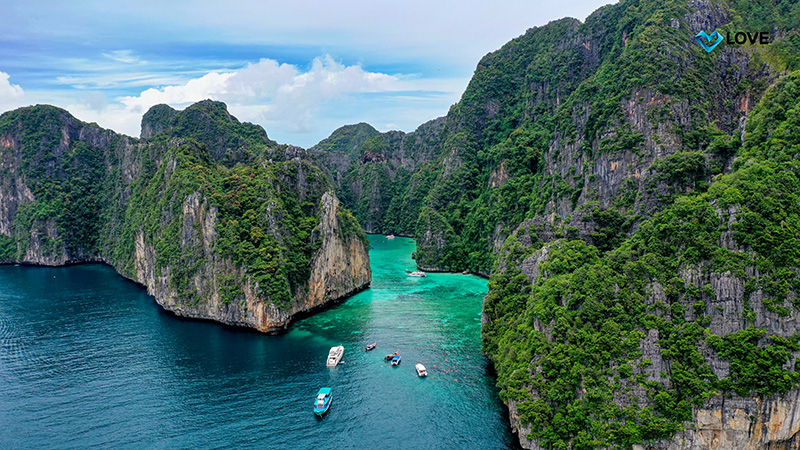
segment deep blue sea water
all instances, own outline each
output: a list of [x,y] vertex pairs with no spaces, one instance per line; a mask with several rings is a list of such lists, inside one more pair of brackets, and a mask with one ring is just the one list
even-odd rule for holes
[[[485,279],[461,274],[430,274],[428,278],[406,277],[403,269],[415,267],[410,257],[415,245],[408,237],[389,240],[373,234],[371,256],[374,281],[371,288],[330,309],[296,323],[286,335],[269,336],[207,322],[180,319],[162,310],[142,288],[121,278],[107,265],[85,265],[62,268],[0,266],[0,449],[241,448],[280,449],[516,449],[486,359],[480,354],[480,308],[487,287]],[[312,412],[316,390],[325,386],[333,388],[333,403],[326,417],[318,418]],[[324,365],[330,346],[345,345],[344,364],[332,369]],[[383,359],[384,355],[400,349],[404,365],[392,369]],[[428,366],[430,377],[420,380],[413,370],[417,360]],[[363,347],[376,340],[378,349],[365,353]]]

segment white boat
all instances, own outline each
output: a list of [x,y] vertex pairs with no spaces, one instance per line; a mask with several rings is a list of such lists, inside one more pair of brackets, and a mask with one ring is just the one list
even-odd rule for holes
[[417,277],[427,277],[427,275],[425,272],[419,271],[410,271],[406,269],[406,272],[408,276]]
[[388,235],[387,234],[386,239],[395,239],[395,236],[393,235]]
[[418,362],[415,366],[417,372],[419,377],[427,377],[428,374],[426,369],[424,365]]
[[344,347],[342,345],[331,348],[328,356],[326,365],[332,367],[338,365],[343,355],[344,351]]

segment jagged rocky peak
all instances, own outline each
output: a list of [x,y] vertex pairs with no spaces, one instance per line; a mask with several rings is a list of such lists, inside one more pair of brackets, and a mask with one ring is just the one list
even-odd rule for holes
[[206,99],[191,105],[181,111],[181,114],[191,119],[203,122],[208,121],[218,121],[222,123],[239,124],[238,119],[229,113],[227,105],[223,102]]
[[178,111],[166,105],[154,105],[142,118],[142,139],[153,139],[162,136],[193,139],[208,146],[211,155],[215,162],[230,166],[240,163],[250,163],[267,150],[275,147],[277,143],[269,139],[265,130],[259,125],[240,121],[228,112],[226,103],[210,100],[203,100]]
[[328,138],[324,139],[310,149],[311,153],[318,154],[329,152],[340,152],[358,158],[361,147],[370,138],[380,135],[379,131],[369,124],[362,122],[361,123],[343,126],[335,130]]
[[177,110],[165,104],[160,104],[152,107],[143,115],[141,123],[141,132],[140,137],[143,139],[148,139],[166,130],[170,126],[170,122],[178,112]]
[[[27,129],[41,131],[47,131],[53,133],[62,129],[66,128],[67,132],[79,128],[84,124],[77,119],[64,109],[50,105],[39,104],[37,105],[19,108],[15,110],[7,112],[1,115],[2,119],[4,125],[9,125],[14,123],[17,130]],[[10,132],[15,131],[8,127],[4,126]]]

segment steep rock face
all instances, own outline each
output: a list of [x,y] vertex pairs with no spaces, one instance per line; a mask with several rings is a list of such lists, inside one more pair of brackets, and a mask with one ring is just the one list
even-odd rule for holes
[[[134,280],[144,285],[162,307],[181,316],[213,320],[230,325],[254,328],[262,332],[273,333],[285,330],[295,317],[347,297],[367,287],[371,281],[371,272],[366,245],[362,239],[345,233],[339,220],[339,200],[330,193],[323,194],[321,205],[321,219],[319,225],[322,242],[311,263],[311,273],[306,287],[298,292],[288,307],[278,307],[264,299],[259,290],[243,269],[215,252],[217,210],[201,200],[200,194],[194,193],[187,197],[182,209],[184,223],[181,241],[182,248],[201,247],[203,264],[196,270],[190,281],[190,290],[193,301],[187,302],[174,286],[170,275],[171,267],[158,268],[156,262],[157,255],[153,245],[145,241],[144,233],[138,233],[136,239]],[[242,288],[243,298],[238,302],[226,301],[220,287],[226,278],[244,280]]]
[[[274,146],[264,139],[250,139],[251,129],[223,113],[225,105],[204,104],[191,109],[191,115],[219,116],[233,124],[222,140],[202,134],[198,136],[212,143],[244,143],[238,151],[248,150],[246,160],[256,158],[254,165],[228,169],[214,162],[214,155],[204,143],[178,136],[192,121],[167,107],[155,107],[142,122],[149,141],[138,141],[76,120],[65,111],[43,105],[0,115],[0,167],[5,175],[0,182],[0,262],[52,265],[86,262],[104,262],[114,267],[120,274],[145,286],[160,305],[178,315],[211,320],[272,333],[285,329],[295,317],[344,298],[370,285],[371,277],[366,239],[351,214],[341,206],[321,172],[309,162],[309,156],[301,149],[289,146]],[[197,135],[199,129],[190,127],[189,135]],[[225,127],[221,121],[212,127]]]
[[0,147],[6,150],[1,153],[3,158],[0,162],[0,170],[2,170],[3,176],[0,180],[1,185],[0,188],[0,234],[7,236],[11,234],[11,223],[21,204],[33,202],[33,195],[19,172],[18,168],[19,164],[17,155],[8,150],[16,147],[17,145],[10,136],[5,136],[0,139]]
[[371,272],[366,245],[363,240],[346,234],[343,230],[343,225],[340,221],[339,212],[341,207],[338,198],[327,192],[322,199],[320,230],[323,239],[322,244],[312,263],[312,270],[308,285],[308,295],[303,304],[296,307],[297,311],[306,311],[324,304],[329,301],[345,297],[364,288],[371,282]]
[[635,446],[635,450],[695,450],[704,449],[715,450],[764,449],[787,450],[800,448],[800,413],[798,403],[800,399],[800,390],[795,389],[785,395],[762,398],[743,398],[735,395],[731,398],[712,398],[701,408],[694,410],[695,429],[679,433],[673,440],[651,444],[646,446]]
[[[633,444],[631,450],[735,450],[748,449],[791,450],[799,448],[800,416],[798,405],[800,398],[800,390],[794,390],[785,395],[755,400],[736,396],[727,399],[715,398],[711,400],[703,407],[695,411],[694,429],[679,433],[670,440],[648,444]],[[545,450],[546,448],[527,438],[532,426],[520,424],[517,403],[512,401],[508,405],[512,429],[518,435],[521,446],[526,449],[535,450]]]
[[[581,239],[579,231],[554,231],[555,220],[526,222],[509,237],[500,250],[483,309],[483,344],[497,366],[501,396],[509,407],[511,423],[525,448],[537,449],[563,445],[601,448],[616,446],[639,449],[797,449],[800,424],[797,414],[800,347],[800,314],[797,246],[800,227],[800,206],[797,155],[800,137],[793,126],[800,89],[800,72],[778,79],[749,114],[743,141],[729,174],[716,175],[705,192],[668,192],[674,198],[645,220],[625,239],[610,240],[595,231],[591,239]],[[690,169],[703,157],[662,160]],[[607,245],[600,253],[600,241]]]
[[[800,441],[800,389],[795,388],[783,394],[763,396],[742,396],[732,391],[711,397],[700,406],[692,408],[692,421],[683,425],[685,429],[668,439],[631,446],[635,450],[680,450],[797,449]],[[694,321],[706,316],[710,334],[724,336],[741,331],[752,325],[768,331],[770,335],[791,338],[800,330],[800,315],[795,313],[785,318],[763,302],[769,299],[762,290],[747,293],[742,279],[728,272],[722,273],[709,272],[708,268],[695,267],[682,270],[685,287],[707,285],[713,287],[713,296],[702,298],[709,304],[699,317],[692,309],[693,300],[685,296],[680,301],[685,307],[686,320]],[[640,360],[647,360],[648,364],[639,366],[638,370],[649,381],[670,385],[671,360],[661,353],[659,330],[649,329],[639,344],[641,353]],[[523,448],[535,450],[544,450],[537,440],[531,438],[532,426],[521,419],[520,402],[510,397],[506,402],[512,429],[517,435]],[[532,285],[549,276],[542,266],[556,242],[544,246],[519,263],[519,268]],[[651,408],[654,404],[646,389],[636,384],[622,381],[623,386],[614,400],[621,408],[634,404]],[[720,358],[711,348],[705,347],[702,352],[711,369],[719,379],[730,378],[730,361]],[[646,289],[651,294],[644,300],[650,305],[669,301],[663,287],[656,281]],[[546,334],[550,340],[554,334],[551,326],[534,317],[534,330]],[[794,368],[800,352],[795,350],[785,367]],[[482,313],[482,325],[491,324],[492,319],[485,309]],[[756,319],[754,324],[742,319],[747,311],[751,311]],[[757,276],[757,270],[750,266],[747,277]]]
[[[436,158],[440,148],[445,119],[441,117],[422,124],[412,134],[399,131],[379,132],[367,124],[348,125],[335,130],[332,135],[308,150],[320,161],[320,165],[332,179],[339,195],[347,207],[351,208],[366,232],[403,235],[412,235],[422,199],[429,189],[425,173],[431,170],[431,162]],[[420,187],[420,181],[427,185]]]

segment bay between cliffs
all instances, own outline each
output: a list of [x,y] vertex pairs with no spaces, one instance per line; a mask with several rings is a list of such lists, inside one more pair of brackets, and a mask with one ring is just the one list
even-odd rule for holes
[[[373,286],[341,304],[294,324],[285,335],[269,336],[201,321],[183,320],[163,311],[141,288],[119,277],[106,265],[87,265],[59,268],[0,266],[0,431],[0,448],[191,448],[344,449],[439,449],[443,448],[516,449],[493,378],[480,351],[480,311],[487,280],[462,274],[431,274],[425,279],[407,277],[403,270],[415,268],[410,254],[416,249],[410,238],[370,235]],[[329,414],[320,420],[311,413],[314,394],[322,386],[332,386],[334,398]],[[330,346],[345,345],[344,364],[331,370],[323,364]],[[382,356],[399,348],[405,365],[391,369]],[[417,379],[413,367],[420,360],[429,368],[429,379]],[[363,347],[374,341],[378,349],[364,353]]]

